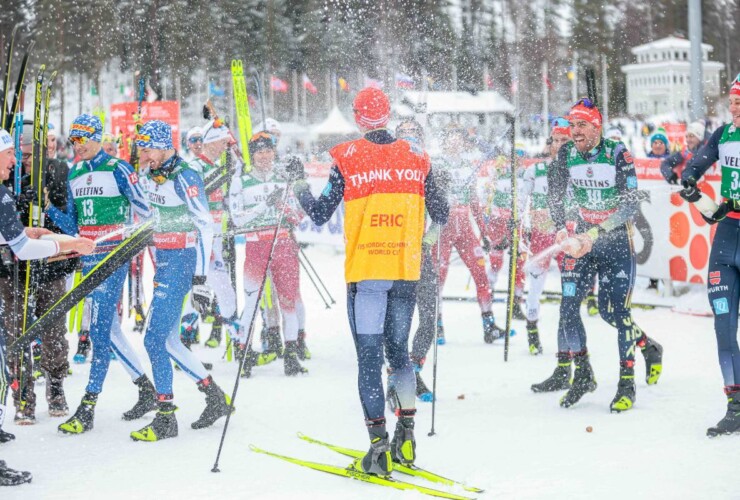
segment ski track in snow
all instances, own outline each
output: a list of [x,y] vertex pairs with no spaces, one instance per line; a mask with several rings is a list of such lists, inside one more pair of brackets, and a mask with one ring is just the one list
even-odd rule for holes
[[[738,498],[734,483],[739,437],[705,438],[705,430],[724,416],[725,404],[711,318],[680,315],[665,309],[633,312],[638,324],[665,347],[664,373],[657,386],[647,387],[644,380],[644,359],[637,353],[637,402],[633,410],[623,414],[609,414],[608,406],[615,393],[619,374],[616,331],[597,318],[585,318],[592,363],[600,387],[570,410],[559,408],[560,393],[533,394],[528,386],[549,376],[555,367],[557,304],[543,304],[540,324],[545,356],[533,357],[528,354],[524,322],[514,321],[518,334],[512,338],[509,362],[503,363],[503,344],[484,345],[477,303],[444,303],[447,344],[439,348],[436,436],[430,438],[431,404],[417,402],[417,465],[487,490],[478,498]],[[394,499],[429,498],[419,493],[402,492],[335,477],[249,452],[250,442],[271,451],[310,460],[345,465],[350,459],[295,438],[296,431],[336,444],[363,449],[369,445],[357,393],[355,351],[346,320],[343,275],[343,256],[326,247],[309,247],[307,253],[339,303],[327,311],[304,274],[301,287],[307,307],[308,344],[312,352],[308,377],[286,378],[280,361],[253,370],[253,378],[242,380],[220,463],[221,474],[210,473],[225,420],[208,429],[196,431],[189,429],[204,407],[204,397],[181,371],[174,374],[175,401],[178,406],[179,437],[158,443],[131,442],[128,433],[150,423],[153,413],[135,422],[124,422],[119,416],[135,402],[136,390],[117,361],[112,362],[104,390],[97,405],[94,431],[80,436],[62,436],[55,427],[64,420],[49,418],[40,386],[36,426],[18,427],[8,418],[6,429],[17,434],[16,442],[0,446],[0,456],[13,468],[33,471],[33,484],[1,489],[0,499],[175,498],[269,498]],[[230,393],[237,366],[221,361],[222,349],[208,350],[201,346],[194,347],[203,360],[213,362],[215,380]],[[90,364],[75,365],[64,387],[72,413],[82,397]],[[468,275],[464,266],[453,265],[445,292],[449,295],[474,294],[464,290]],[[140,335],[129,333],[146,367],[150,369]],[[431,388],[432,368],[431,352],[423,376]],[[504,321],[504,304],[493,306],[500,325]],[[549,290],[557,286],[557,274],[551,273]],[[70,361],[77,341],[70,336]],[[124,328],[130,333],[133,322],[126,318]],[[419,484],[446,489],[420,480]],[[396,419],[389,415],[389,431]],[[200,333],[203,342],[210,326]]]

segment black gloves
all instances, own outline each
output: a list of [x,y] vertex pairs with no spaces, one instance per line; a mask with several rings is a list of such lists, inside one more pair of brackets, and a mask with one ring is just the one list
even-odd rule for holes
[[696,181],[693,177],[689,177],[687,180],[681,181],[684,189],[679,192],[680,196],[685,200],[691,203],[695,203],[697,201],[701,198],[701,191],[697,188]]
[[211,287],[206,284],[206,276],[194,276],[192,280],[191,302],[194,308],[200,315],[204,317],[210,313],[213,307],[215,299],[215,294]]
[[302,162],[297,156],[292,156],[287,159],[285,171],[288,179],[291,182],[295,182],[300,180],[305,179],[305,174],[304,167]]

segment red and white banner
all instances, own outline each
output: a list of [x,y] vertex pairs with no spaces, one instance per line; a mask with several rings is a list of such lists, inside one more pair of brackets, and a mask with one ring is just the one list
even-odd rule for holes
[[[120,151],[121,158],[129,162],[130,149],[135,133],[136,117],[138,102],[125,102],[111,105],[110,115],[111,119],[111,131],[115,137],[120,134],[123,138]],[[160,120],[166,122],[172,127],[174,148],[179,150],[180,136],[179,126],[180,120],[180,104],[176,101],[159,101],[149,102],[143,101],[142,106],[142,111],[140,119],[142,123],[152,120]]]

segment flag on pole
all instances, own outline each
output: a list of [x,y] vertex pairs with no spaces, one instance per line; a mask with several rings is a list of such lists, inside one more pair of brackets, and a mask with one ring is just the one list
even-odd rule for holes
[[382,81],[365,76],[364,79],[364,87],[370,87],[380,89],[382,89],[384,86]]
[[344,78],[341,77],[338,79],[338,83],[341,90],[345,92],[350,92],[350,88],[348,83]]
[[287,93],[289,88],[288,83],[281,79],[273,75],[272,75],[270,80],[270,84],[273,91],[280,93]]
[[486,74],[485,77],[486,88],[490,90],[493,89],[494,85],[494,84],[493,80],[490,74]]
[[414,89],[415,85],[414,79],[410,76],[403,73],[397,72],[395,76],[395,83],[397,88],[406,89]]
[[304,72],[302,79],[303,86],[309,93],[313,94],[317,94],[317,89],[306,74]]

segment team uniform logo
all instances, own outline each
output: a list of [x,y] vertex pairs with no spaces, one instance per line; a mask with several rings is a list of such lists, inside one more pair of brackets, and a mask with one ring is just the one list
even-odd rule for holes
[[195,198],[199,196],[199,189],[197,185],[193,185],[188,187],[186,191],[187,195],[191,198]]
[[576,295],[576,284],[571,282],[564,282],[563,285],[563,296],[566,297],[572,297]]
[[88,186],[92,184],[92,176],[90,175],[89,174],[86,180],[86,183]]
[[594,172],[592,167],[589,166],[586,171],[586,175],[588,178],[592,178],[594,176]]
[[714,299],[713,302],[713,306],[715,314],[716,315],[726,314],[729,313],[729,304],[727,298],[723,297],[724,298]]
[[576,261],[576,259],[569,258],[565,258],[564,261],[564,269],[567,271],[573,271],[575,267]]
[[719,285],[721,281],[721,275],[720,271],[713,271],[709,272],[709,281],[711,285]]
[[633,159],[630,152],[628,151],[624,151],[623,156],[625,162],[629,164],[633,163]]
[[133,185],[137,184],[139,180],[138,176],[136,172],[131,172],[133,173],[129,174],[129,182]]

